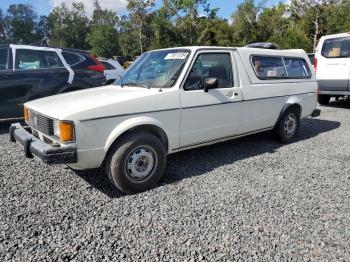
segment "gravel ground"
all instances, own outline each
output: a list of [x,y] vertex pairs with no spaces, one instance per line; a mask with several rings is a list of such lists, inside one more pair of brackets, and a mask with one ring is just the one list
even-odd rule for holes
[[19,145],[9,144],[6,126],[0,130],[0,261],[88,261],[124,260],[129,261],[192,261],[196,260],[221,261],[249,261],[253,260],[270,261],[350,261],[350,103],[338,102],[329,107],[322,107],[322,114],[320,118],[303,120],[298,141],[289,145],[281,145],[272,140],[269,133],[252,136],[234,141],[181,153],[169,158],[167,171],[156,189],[135,195],[124,195],[113,189],[102,174],[93,171],[77,173],[62,166],[47,166],[38,160],[26,160]]

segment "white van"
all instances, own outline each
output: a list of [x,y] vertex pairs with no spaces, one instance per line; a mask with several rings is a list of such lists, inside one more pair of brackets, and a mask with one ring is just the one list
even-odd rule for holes
[[317,82],[307,55],[304,50],[270,50],[250,48],[192,47],[184,47],[151,51],[143,54],[123,75],[120,81],[113,85],[44,98],[26,103],[24,113],[28,128],[18,123],[10,127],[10,140],[22,144],[27,157],[37,156],[49,164],[66,164],[75,169],[105,168],[106,173],[113,185],[123,192],[139,192],[153,187],[163,174],[167,155],[192,148],[208,145],[264,131],[273,130],[279,140],[285,143],[292,142],[298,132],[300,120],[310,116],[318,116],[321,112],[316,109],[317,101],[316,96]]
[[348,96],[350,95],[350,87],[349,83],[350,73],[350,33],[329,35],[321,37],[316,50],[314,66],[316,71],[316,75],[319,87],[318,98],[320,104],[328,104],[331,97]]

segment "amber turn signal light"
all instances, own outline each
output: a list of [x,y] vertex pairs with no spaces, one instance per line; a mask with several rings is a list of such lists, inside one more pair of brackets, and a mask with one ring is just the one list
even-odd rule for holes
[[59,136],[61,141],[64,142],[73,142],[74,140],[74,127],[73,123],[69,122],[60,121],[59,124]]
[[26,107],[24,107],[24,119],[27,123],[28,122],[30,117],[29,113],[29,109]]

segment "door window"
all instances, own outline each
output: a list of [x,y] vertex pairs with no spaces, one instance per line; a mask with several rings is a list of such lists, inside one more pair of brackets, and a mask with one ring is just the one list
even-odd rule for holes
[[73,66],[85,60],[85,58],[81,55],[69,52],[62,52],[62,54],[68,65]]
[[0,48],[0,70],[7,70],[8,68],[8,48]]
[[16,54],[16,59],[15,68],[18,69],[26,70],[39,69],[58,68],[63,67],[63,65],[61,61],[57,55],[56,52],[52,51],[33,50],[23,49],[17,49]]
[[216,53],[210,54],[202,54],[198,56],[194,64],[186,81],[184,86],[184,90],[190,91],[191,90],[200,90],[204,88],[204,79],[209,78],[214,78],[218,79],[218,88],[229,88],[234,86],[232,66],[231,62],[231,58],[230,54]]
[[323,57],[330,58],[343,58],[350,57],[350,38],[348,37],[340,37],[342,38],[337,38],[329,39],[325,40],[323,44],[321,53]]

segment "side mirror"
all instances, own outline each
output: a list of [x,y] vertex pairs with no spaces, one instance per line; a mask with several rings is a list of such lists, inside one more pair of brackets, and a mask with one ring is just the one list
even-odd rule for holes
[[204,81],[204,91],[207,92],[211,89],[217,89],[218,87],[218,79],[216,78],[205,78]]

